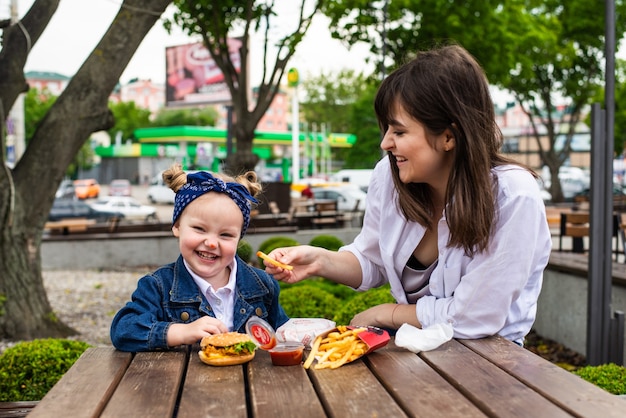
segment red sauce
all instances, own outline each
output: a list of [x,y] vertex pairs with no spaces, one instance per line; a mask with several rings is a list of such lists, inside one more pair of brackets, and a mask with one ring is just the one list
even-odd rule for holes
[[275,337],[273,336],[272,336],[269,341],[269,342],[264,344],[260,346],[261,349],[268,350],[272,349],[276,346],[277,342]]
[[279,366],[284,366],[297,365],[302,362],[304,345],[297,343],[289,343],[285,344],[279,344],[273,349],[269,351],[271,358],[273,364]]

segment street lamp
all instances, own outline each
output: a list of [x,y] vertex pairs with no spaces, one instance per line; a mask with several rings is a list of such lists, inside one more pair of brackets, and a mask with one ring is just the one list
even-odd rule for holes
[[299,72],[294,68],[289,69],[287,74],[288,86],[293,88],[292,107],[292,179],[292,183],[296,183],[299,179],[299,105],[298,96]]

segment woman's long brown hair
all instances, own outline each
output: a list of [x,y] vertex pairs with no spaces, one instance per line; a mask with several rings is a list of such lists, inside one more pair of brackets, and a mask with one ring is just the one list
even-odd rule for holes
[[[499,154],[503,138],[495,119],[495,113],[487,79],[481,67],[467,51],[458,45],[449,45],[432,50],[419,52],[414,59],[401,67],[383,81],[375,99],[375,109],[382,132],[386,132],[398,106],[402,107],[413,118],[424,125],[428,138],[433,138],[448,129],[455,135],[454,161],[446,191],[446,217],[450,230],[449,246],[462,247],[469,256],[487,249],[497,215],[496,206],[496,178],[492,175],[491,168],[506,164],[520,164]],[[406,218],[428,227],[433,226],[434,209],[430,186],[424,183],[402,183],[393,154],[389,153],[393,180],[399,195],[399,204]]]

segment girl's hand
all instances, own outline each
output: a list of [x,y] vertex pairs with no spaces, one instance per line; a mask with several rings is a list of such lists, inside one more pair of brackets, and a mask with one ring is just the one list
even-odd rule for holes
[[167,340],[168,346],[172,347],[180,345],[184,345],[193,344],[199,341],[205,336],[215,334],[224,333],[229,331],[225,324],[215,318],[208,316],[204,316],[190,323],[186,324],[174,323],[168,328],[167,335]]

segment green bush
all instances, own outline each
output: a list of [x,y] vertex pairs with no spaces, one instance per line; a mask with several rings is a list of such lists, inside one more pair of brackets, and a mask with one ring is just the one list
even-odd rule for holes
[[[279,236],[269,238],[261,243],[258,250],[268,254],[273,250],[280,247],[285,247],[296,246],[300,243],[294,239],[289,237]],[[263,260],[259,256],[258,261],[260,266],[264,266]]]
[[348,301],[343,304],[332,319],[339,325],[347,325],[356,314],[374,306],[386,303],[395,303],[395,300],[391,294],[388,286],[373,289],[360,293],[353,297]]
[[248,263],[251,261],[252,257],[253,250],[251,244],[243,239],[239,242],[237,250],[237,254],[244,262]]
[[613,394],[620,395],[626,395],[626,368],[612,363],[596,366],[586,366],[575,371],[574,373],[589,382]]
[[332,294],[340,300],[344,302],[359,294],[358,292],[348,286],[342,284],[338,284],[328,279],[321,277],[311,277],[306,280],[298,282],[294,284],[287,284],[280,282],[281,288],[285,289],[300,286],[308,286],[320,289]]
[[318,235],[311,239],[308,245],[324,248],[332,251],[336,251],[344,245],[343,241],[335,236],[331,235]]
[[39,339],[31,341],[22,342],[4,351],[0,358],[0,402],[34,401],[41,400],[44,396],[67,371],[89,346],[86,342],[58,339]]
[[321,289],[310,286],[295,286],[281,291],[280,296],[280,302],[288,316],[295,318],[322,318],[331,319],[341,304],[340,300],[331,294]]

